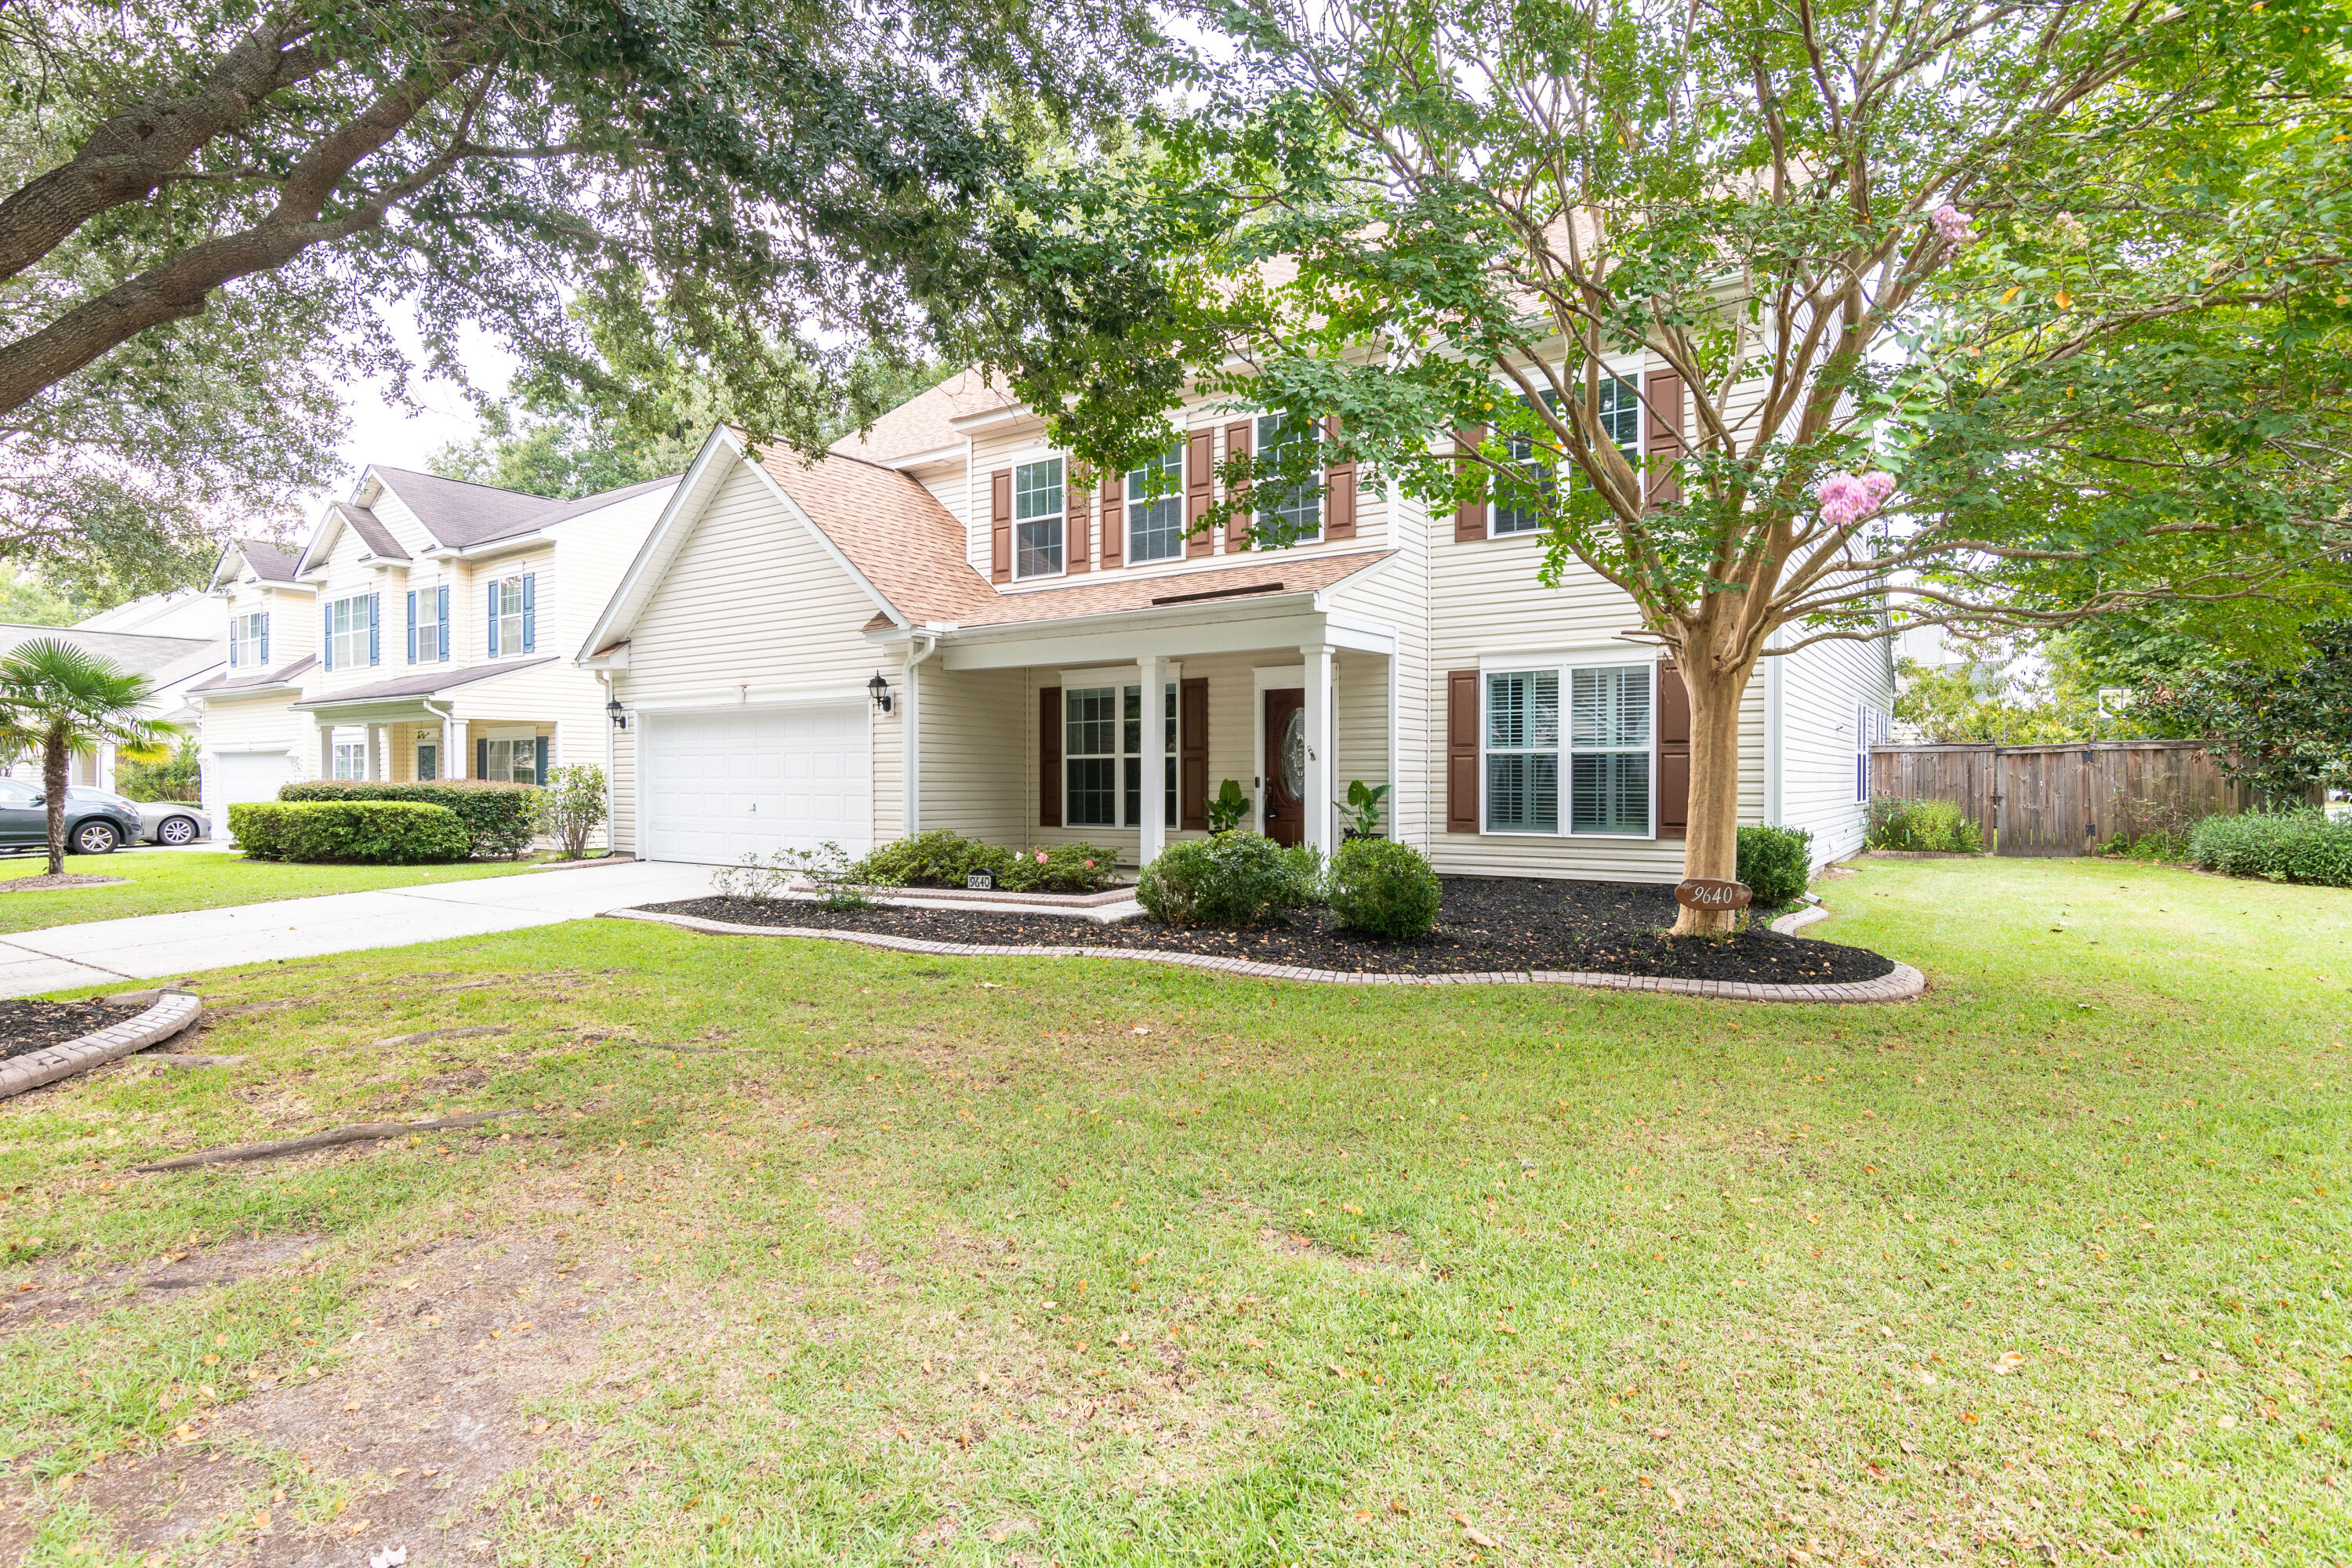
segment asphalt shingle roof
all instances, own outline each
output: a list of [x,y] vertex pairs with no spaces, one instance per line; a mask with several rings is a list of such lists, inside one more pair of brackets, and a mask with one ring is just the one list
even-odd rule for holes
[[306,710],[435,695],[440,692],[554,662],[552,656],[474,666],[432,670],[307,700],[291,706]]
[[305,656],[272,669],[244,673],[225,672],[188,687],[188,694],[235,695],[239,689],[273,688],[289,682],[319,662],[316,654]]

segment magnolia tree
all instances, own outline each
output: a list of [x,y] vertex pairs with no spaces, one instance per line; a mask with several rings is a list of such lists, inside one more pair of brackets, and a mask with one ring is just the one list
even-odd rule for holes
[[[1541,518],[1549,583],[1579,567],[1623,592],[1626,636],[1663,647],[1687,685],[1692,723],[1686,876],[1731,877],[1737,863],[1738,712],[1761,658],[1917,626],[2043,626],[2161,599],[2258,595],[2324,561],[2347,494],[2331,431],[2346,388],[2341,18],[2317,5],[1997,4],[1990,0],[1517,0],[1513,3],[1257,0],[1209,16],[1231,41],[1202,112],[1167,117],[1148,155],[1075,161],[1030,184],[1014,216],[1036,268],[1064,275],[1088,330],[1039,335],[1007,319],[988,350],[1082,457],[1123,468],[1171,441],[1171,412],[1192,388],[1317,423],[1325,438],[1227,463],[1229,480],[1297,484],[1312,463],[1344,458],[1435,510],[1496,501]],[[1679,930],[1722,929],[1729,915],[1685,911]]]

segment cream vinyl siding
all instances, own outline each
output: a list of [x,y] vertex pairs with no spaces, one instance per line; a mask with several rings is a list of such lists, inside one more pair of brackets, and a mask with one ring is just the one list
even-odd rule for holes
[[569,660],[592,630],[675,489],[667,485],[555,525],[548,531],[555,545],[551,568],[561,572],[560,617],[553,623],[561,635],[551,639],[548,612],[551,591],[547,578],[539,583],[541,652],[552,651]]
[[[609,773],[612,819],[608,829],[609,842],[617,852],[639,853],[636,802],[638,787],[636,751],[638,726],[634,721],[627,730],[613,732]],[[625,687],[615,683],[626,701]]]
[[1869,644],[1837,642],[1814,645],[1780,658],[1780,825],[1812,832],[1811,854],[1817,866],[1860,848],[1866,823],[1865,807],[1856,801],[1855,727],[1857,707],[1867,706],[1885,713],[1891,710],[1894,690],[1888,647],[1884,641]]
[[[1022,808],[1026,777],[1034,769],[1034,699],[1023,670],[949,671],[935,658],[919,668],[920,777],[919,826],[926,830],[946,828],[994,844],[1018,847],[1029,842]],[[1009,742],[1009,737],[1026,732],[1032,737],[1025,752]],[[1014,713],[1026,711],[1025,726],[1011,721]]]
[[[879,606],[782,504],[764,479],[739,464],[703,509],[631,631],[630,668],[614,676],[624,704],[761,705],[824,694],[859,692],[876,671],[895,672],[899,660],[862,634]],[[877,843],[900,837],[904,801],[901,760],[903,706],[895,713],[872,715],[874,836]],[[633,844],[636,818],[635,755],[615,784]],[[593,676],[575,671],[593,689]]]
[[[1387,546],[1397,552],[1394,558],[1333,590],[1326,598],[1333,615],[1380,625],[1395,637],[1394,777],[1386,751],[1370,757],[1357,752],[1365,725],[1347,726],[1345,710],[1350,703],[1389,702],[1387,660],[1354,652],[1342,652],[1342,727],[1338,740],[1335,797],[1343,798],[1350,777],[1393,784],[1382,805],[1384,832],[1426,850],[1432,830],[1444,825],[1442,801],[1433,819],[1430,793],[1433,777],[1442,779],[1442,757],[1432,773],[1428,700],[1431,674],[1430,531],[1425,510],[1385,487],[1379,499]],[[1359,679],[1346,679],[1344,671],[1360,666],[1366,673]],[[1360,486],[1360,518],[1370,498]],[[1443,752],[1442,729],[1433,744]]]
[[[1376,655],[1343,649],[1335,658],[1333,765],[1331,771],[1332,802],[1344,803],[1351,780],[1360,780],[1372,787],[1389,782],[1388,660]],[[1382,803],[1383,831],[1393,827],[1391,808],[1395,790]],[[1347,818],[1334,810],[1334,845]]]
[[437,542],[394,491],[388,487],[379,490],[374,501],[365,509],[376,517],[414,560],[422,557],[425,552],[437,546]]

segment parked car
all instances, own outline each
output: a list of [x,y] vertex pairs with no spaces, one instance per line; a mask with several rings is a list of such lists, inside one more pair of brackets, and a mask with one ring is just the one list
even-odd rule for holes
[[[69,853],[94,855],[110,853],[125,844],[138,842],[142,832],[137,804],[106,792],[77,787],[67,790],[65,818],[66,843]],[[46,847],[47,829],[46,799],[38,786],[20,780],[0,779],[0,851]]]
[[201,808],[186,802],[132,802],[141,823],[141,837],[144,841],[170,847],[184,846],[209,836],[209,819]]

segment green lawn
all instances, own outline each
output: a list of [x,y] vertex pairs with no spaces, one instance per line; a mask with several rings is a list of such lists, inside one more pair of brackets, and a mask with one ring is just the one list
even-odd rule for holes
[[236,853],[139,850],[96,857],[68,856],[65,865],[68,873],[126,878],[123,885],[5,892],[8,881],[46,873],[47,860],[37,854],[0,859],[0,933],[40,929],[61,924],[247,904],[271,900],[421,885],[434,882],[512,874],[535,868],[529,863],[488,862],[424,866],[302,865],[248,860]]
[[[1092,961],[945,961],[598,921],[217,977],[201,1051],[244,1054],[244,1067],[178,1072],[134,1062],[0,1106],[0,1298],[26,1304],[0,1322],[0,1559],[42,1563],[353,1562],[400,1544],[419,1563],[1112,1564],[2343,1563],[2352,1549],[2352,1348],[2344,1298],[2352,1015],[2352,893],[2225,881],[2145,865],[1885,862],[1822,887],[1838,918],[1815,931],[1918,963],[1931,994],[1898,1008],[1783,1008],[1525,987],[1340,990]],[[488,1128],[216,1172],[125,1178],[141,1157],[366,1120],[536,1107]],[[68,1288],[156,1266],[231,1283],[76,1301]]]

